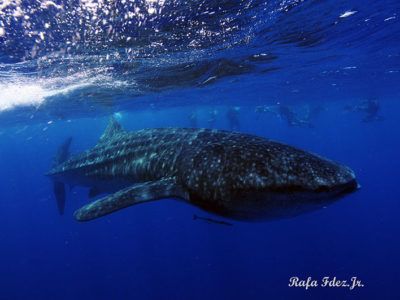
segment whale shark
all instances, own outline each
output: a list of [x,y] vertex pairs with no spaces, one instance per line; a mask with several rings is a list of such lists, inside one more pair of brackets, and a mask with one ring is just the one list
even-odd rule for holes
[[348,167],[319,156],[288,145],[253,135],[222,130],[189,128],[162,128],[144,129],[131,132],[125,131],[115,118],[111,118],[105,131],[93,148],[71,157],[67,156],[70,139],[62,145],[62,158],[47,174],[54,182],[59,211],[63,212],[66,198],[64,185],[89,187],[89,198],[99,197],[75,211],[74,216],[77,221],[89,221],[133,205],[164,199],[177,199],[198,207],[208,212],[228,218],[242,220],[270,219],[294,216],[323,207],[356,190],[358,186],[354,172]]

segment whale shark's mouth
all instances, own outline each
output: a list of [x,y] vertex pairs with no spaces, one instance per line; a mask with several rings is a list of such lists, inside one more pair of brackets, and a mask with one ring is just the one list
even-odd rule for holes
[[[353,179],[348,182],[334,187],[330,189],[332,192],[336,192],[340,194],[344,194],[353,192],[359,189],[360,187],[360,186],[356,180],[357,179]],[[322,192],[324,192],[324,189],[322,189]],[[325,190],[329,192],[329,189]]]
[[299,193],[299,194],[303,193],[317,196],[323,194],[327,194],[332,195],[349,193],[359,188],[359,185],[355,179],[352,179],[345,183],[335,185],[331,186],[326,185],[322,185],[314,189],[306,188],[302,186],[293,185],[287,186],[272,187],[268,189],[268,192],[279,193]]
[[265,191],[253,192],[255,191],[246,191],[238,192],[236,196],[232,198],[232,200],[221,205],[207,204],[202,203],[200,206],[207,210],[228,218],[245,221],[270,220],[293,217],[320,209],[324,208],[340,199],[343,195],[351,193],[355,191],[359,188],[358,182],[354,179],[346,183],[338,185],[332,187],[322,186],[314,190],[306,189],[297,186],[293,186],[286,188],[282,187]]

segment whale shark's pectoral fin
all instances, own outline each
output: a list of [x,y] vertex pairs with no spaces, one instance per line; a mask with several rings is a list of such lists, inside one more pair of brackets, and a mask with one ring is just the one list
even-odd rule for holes
[[171,178],[167,179],[163,179],[158,181],[148,182],[134,185],[107,196],[89,204],[84,206],[76,211],[74,214],[75,219],[79,221],[88,221],[111,213],[130,206],[145,202],[157,200],[164,198],[176,197],[177,198],[188,199],[188,193],[176,183],[175,179]]

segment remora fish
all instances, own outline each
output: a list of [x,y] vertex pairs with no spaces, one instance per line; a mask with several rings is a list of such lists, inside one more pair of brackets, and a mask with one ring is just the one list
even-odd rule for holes
[[[93,196],[102,193],[110,194],[79,209],[73,214],[78,221],[92,220],[132,205],[167,198],[176,198],[223,216],[238,219],[273,218],[294,216],[304,212],[323,207],[344,194],[354,191],[358,187],[353,171],[347,167],[290,146],[255,136],[234,132],[204,129],[174,128],[146,129],[133,132],[125,132],[113,117],[106,130],[95,147],[65,161],[55,167],[47,174],[58,184],[82,185],[91,188],[89,195]],[[59,188],[58,198],[63,201],[65,197]]]
[[212,223],[222,225],[229,226],[233,226],[233,224],[231,223],[220,220],[217,220],[212,218],[197,216],[195,213],[193,216],[193,220],[202,220],[208,223]]

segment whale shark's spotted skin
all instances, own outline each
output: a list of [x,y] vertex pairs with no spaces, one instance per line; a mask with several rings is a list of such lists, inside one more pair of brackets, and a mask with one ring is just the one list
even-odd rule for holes
[[[165,198],[177,197],[214,212],[226,215],[243,217],[259,211],[280,211],[277,215],[315,203],[322,204],[314,198],[336,195],[353,190],[357,187],[354,174],[349,168],[293,147],[254,136],[240,133],[206,129],[173,128],[147,129],[129,133],[124,131],[116,121],[112,119],[107,129],[95,147],[59,165],[50,171],[49,175],[66,183],[100,187],[108,182],[118,181],[123,188],[112,194],[85,206],[74,213],[77,220],[90,220],[134,204]],[[290,211],[288,215],[297,214]]]

